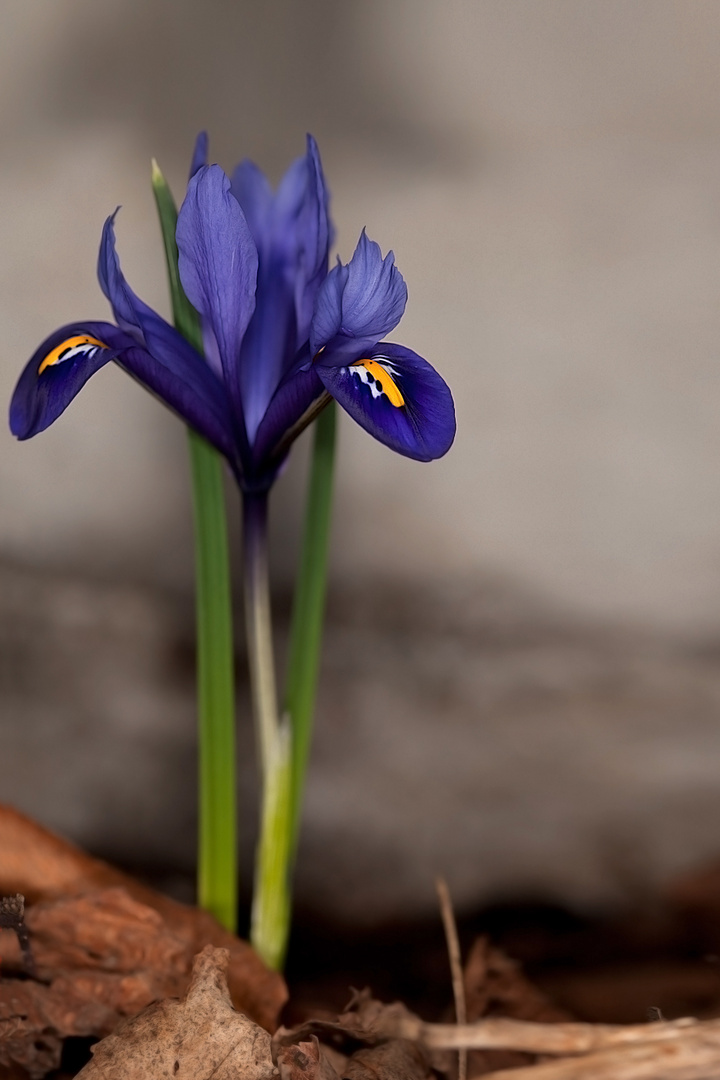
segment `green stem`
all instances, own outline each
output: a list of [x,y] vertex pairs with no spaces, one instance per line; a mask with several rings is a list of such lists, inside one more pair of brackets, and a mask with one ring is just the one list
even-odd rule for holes
[[[235,931],[237,918],[237,877],[234,670],[230,574],[223,478],[223,458],[199,435],[189,428],[193,498],[196,563],[197,657],[199,769],[198,884],[198,904],[213,914],[228,929]],[[153,161],[152,181],[165,249],[175,328],[199,351],[203,351],[199,317],[183,292],[178,271],[178,253],[175,238],[177,213],[172,194],[157,165]]]
[[213,914],[223,926],[233,931],[237,928],[238,882],[236,828],[235,706],[230,577],[222,460],[214,449],[191,429],[189,437],[192,470],[195,531],[199,745],[198,904]]
[[251,689],[262,779],[261,816],[251,921],[251,943],[268,965],[276,970],[282,967],[287,943],[290,907],[288,873],[291,839],[292,769],[290,728],[286,722],[280,723],[277,708],[268,565],[268,494],[246,494],[243,503],[243,550],[245,614]]
[[296,847],[300,825],[305,778],[311,740],[321,647],[324,616],[336,438],[336,407],[333,400],[322,412],[315,423],[308,496],[300,568],[293,606],[284,712],[290,717],[292,728],[292,774],[293,792],[291,825],[293,852]]

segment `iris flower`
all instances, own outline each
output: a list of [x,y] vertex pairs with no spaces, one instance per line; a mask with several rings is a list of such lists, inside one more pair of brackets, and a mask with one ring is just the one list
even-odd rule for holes
[[115,249],[114,213],[104,224],[97,273],[116,322],[82,321],[63,326],[41,343],[21,375],[10,406],[10,429],[20,440],[30,438],[52,424],[95,372],[114,360],[164,402],[224,455],[245,492],[265,492],[272,484],[295,437],[332,397],[375,438],[407,457],[425,461],[441,457],[451,446],[456,428],[451,391],[429,363],[408,348],[381,340],[399,323],[407,301],[407,288],[390,252],[384,258],[378,245],[362,233],[350,263],[327,268],[333,231],[328,212],[328,196],[317,146],[309,135],[306,154],[292,164],[274,193],[262,172],[250,161],[241,162],[230,179],[218,165],[206,165],[207,143],[202,135],[196,145],[187,193],[178,215],[176,236],[182,286],[201,318],[204,356],[190,345],[181,334],[136,296],[124,278]]

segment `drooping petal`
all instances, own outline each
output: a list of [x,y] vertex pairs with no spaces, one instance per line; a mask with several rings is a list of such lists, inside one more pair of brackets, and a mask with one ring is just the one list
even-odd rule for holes
[[241,415],[242,405],[239,378],[239,360],[242,341],[255,307],[258,260],[257,249],[240,206],[230,191],[230,181],[218,165],[202,167],[189,184],[187,194],[179,213],[176,236],[179,250],[179,273],[188,299],[209,323],[217,343],[226,385],[237,413]]
[[339,264],[330,271],[319,291],[310,330],[310,343],[313,356],[324,347],[323,363],[327,366],[334,364],[343,366],[359,358],[397,325],[404,311],[407,300],[407,290],[403,277],[395,265],[392,251],[383,259],[379,245],[368,239],[364,229],[350,263],[346,265]]
[[138,346],[134,346],[119,353],[115,361],[222,453],[237,472],[239,467],[235,425],[223,386],[208,366],[203,363],[186,366],[176,360],[169,362]]
[[11,431],[20,440],[28,439],[49,427],[65,409],[92,375],[116,356],[122,346],[118,341],[119,334],[125,346],[135,344],[128,336],[111,324],[103,323],[83,323],[64,326],[49,336],[37,349],[21,374],[11,400],[9,418]]
[[112,324],[101,322],[85,322],[67,325],[48,337],[38,348],[22,373],[11,401],[10,414],[10,430],[20,439],[27,439],[50,426],[66,408],[92,375],[112,359],[116,361],[233,461],[236,453],[232,433],[232,424],[221,384],[201,362],[188,369],[180,361],[170,366],[137,344],[132,337]]
[[325,387],[356,421],[378,440],[403,455],[421,461],[429,461],[444,455],[452,444],[456,429],[454,405],[451,393],[445,382],[430,364],[411,350],[398,345],[383,342],[371,355],[348,366],[322,365],[323,353],[313,366]]

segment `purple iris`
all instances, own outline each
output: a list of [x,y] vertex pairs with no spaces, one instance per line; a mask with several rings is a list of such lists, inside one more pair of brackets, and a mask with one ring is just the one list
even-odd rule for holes
[[148,388],[225,455],[244,491],[268,490],[295,437],[332,397],[376,438],[405,456],[425,461],[440,457],[449,449],[455,434],[454,405],[446,383],[424,359],[405,347],[380,340],[401,320],[408,293],[391,251],[384,259],[378,245],[362,234],[351,261],[328,270],[328,255],[333,233],[328,211],[328,194],[316,143],[309,136],[306,155],[292,164],[274,193],[263,173],[249,161],[241,162],[230,179],[218,165],[206,165],[206,138],[198,138],[186,197],[179,212],[176,233],[182,286],[201,318],[204,356],[134,294],[126,282],[115,251],[114,215],[104,223],[97,270],[101,287],[111,305],[115,322],[79,322],[64,326],[42,342],[21,375],[10,406],[10,429],[20,440],[32,437],[55,421],[93,373],[113,359]]

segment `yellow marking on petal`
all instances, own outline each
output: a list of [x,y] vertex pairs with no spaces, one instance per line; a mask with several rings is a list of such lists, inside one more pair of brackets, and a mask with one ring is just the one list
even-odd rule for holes
[[386,371],[382,365],[376,361],[371,359],[359,361],[353,366],[363,366],[376,381],[391,403],[395,407],[402,407],[405,403],[404,398],[397,385],[390,374]]
[[70,358],[69,353],[77,354],[83,352],[87,346],[105,348],[109,347],[91,335],[83,334],[73,336],[64,340],[51,351],[42,361],[38,369],[38,375],[42,374],[45,369]]

